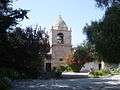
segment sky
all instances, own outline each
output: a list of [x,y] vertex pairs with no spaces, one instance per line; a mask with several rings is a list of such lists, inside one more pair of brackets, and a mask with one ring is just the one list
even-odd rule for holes
[[83,34],[83,29],[87,22],[89,25],[91,21],[97,21],[102,18],[104,14],[104,10],[101,9],[96,7],[96,4],[94,0],[19,0],[13,3],[13,5],[14,8],[20,8],[30,10],[30,12],[28,14],[29,19],[26,19],[20,23],[20,26],[24,28],[29,26],[33,26],[38,25],[42,27],[43,29],[45,26],[46,30],[46,31],[50,31],[50,30],[52,26],[55,22],[56,19],[60,14],[70,29],[71,26],[72,30],[72,45],[75,46],[80,45],[85,39],[86,41],[86,36],[87,35]]

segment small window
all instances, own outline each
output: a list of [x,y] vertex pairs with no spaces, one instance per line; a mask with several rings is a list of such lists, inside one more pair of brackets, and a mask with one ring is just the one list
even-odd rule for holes
[[64,43],[64,37],[63,33],[58,33],[57,36],[57,43],[62,44]]
[[63,58],[60,58],[59,61],[63,61]]

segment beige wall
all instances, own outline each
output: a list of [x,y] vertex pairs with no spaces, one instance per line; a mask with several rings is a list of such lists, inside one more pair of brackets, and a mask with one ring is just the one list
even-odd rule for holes
[[[63,59],[66,54],[70,52],[72,48],[71,43],[71,31],[69,30],[59,30],[51,29],[51,42],[50,40],[51,44],[51,49],[52,57],[51,64],[52,62],[52,67],[58,67],[66,63],[63,62],[65,61],[60,61],[61,57]],[[64,35],[64,44],[58,44],[57,41],[57,34],[59,33],[63,33]]]
[[64,44],[72,45],[71,44],[71,31],[65,30],[56,30],[52,29],[51,33],[52,37],[51,36],[52,42],[52,44],[57,44],[57,38],[56,38],[58,33],[63,33],[64,35]]
[[[49,40],[51,48],[50,53],[52,56],[51,61],[50,62],[52,67],[58,67],[64,64],[65,64],[63,60],[59,60],[62,59],[63,59],[66,54],[70,52],[71,52],[72,47],[71,42],[71,29],[68,29],[67,25],[66,24],[60,15],[57,20],[53,26],[52,27],[49,33]],[[63,39],[64,43],[62,44],[58,43],[57,38],[57,34],[59,33],[63,33],[64,37],[64,41]]]

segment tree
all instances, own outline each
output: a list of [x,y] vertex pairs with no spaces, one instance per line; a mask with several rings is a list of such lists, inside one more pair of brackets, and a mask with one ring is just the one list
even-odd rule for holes
[[19,10],[15,9],[17,10],[13,10],[12,5],[11,3],[14,1],[10,0],[0,0],[0,41],[6,41],[7,37],[7,30],[11,30],[12,28],[12,26],[14,26],[18,24],[18,22],[22,21],[25,17],[28,18],[26,15],[27,15],[28,10],[18,9]]
[[90,43],[95,46],[95,49],[98,54],[102,56],[104,61],[110,63],[119,63],[120,61],[120,47],[119,49],[120,41],[120,37],[119,39],[120,33],[120,16],[119,18],[120,14],[120,5],[113,5],[113,6],[108,8],[106,12],[104,17],[102,18],[104,19],[98,22],[92,22],[91,25],[86,25],[84,28],[84,32],[85,32]]
[[42,66],[44,63],[45,58],[47,58],[49,56],[48,53],[50,51],[50,47],[48,39],[48,35],[43,31],[38,28],[34,29],[31,27],[27,27],[26,29],[16,28],[15,31],[11,32],[8,34],[9,38],[9,40],[11,43],[12,50],[11,54],[11,58],[13,58],[7,62],[8,63],[3,66],[5,66],[6,65],[15,69],[21,72],[23,72],[28,75],[33,73],[34,74],[39,73],[43,66]]
[[14,10],[12,7],[12,4],[13,0],[0,0],[0,67],[4,67],[5,64],[7,64],[7,62],[12,60],[12,55],[13,57],[12,53],[12,49],[10,41],[7,39],[9,39],[8,36],[8,32],[12,32],[13,28],[14,27],[21,21],[26,17],[27,18],[28,18],[27,15],[28,10],[18,9]]
[[97,3],[98,7],[110,7],[115,4],[120,4],[120,0],[95,0]]
[[78,65],[80,68],[81,69],[84,65],[85,63],[93,61],[92,60],[91,47],[89,47],[89,44],[85,43],[87,44],[84,44],[80,46],[77,47],[74,53],[74,64]]
[[82,45],[78,46],[75,48],[74,49],[74,50],[66,55],[65,56],[64,60],[67,65],[66,66],[64,69],[67,71],[71,70],[75,72],[79,72],[82,67],[83,67],[85,63],[93,61],[93,50],[91,46],[91,44],[84,42]]

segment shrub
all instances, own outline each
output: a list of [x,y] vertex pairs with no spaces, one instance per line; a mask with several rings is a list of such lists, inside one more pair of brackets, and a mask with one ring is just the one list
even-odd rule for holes
[[11,87],[11,82],[9,78],[5,77],[4,78],[0,78],[0,90],[10,90],[12,86]]
[[120,74],[120,68],[112,68],[114,69],[110,69],[110,71],[112,75],[116,75]]
[[61,66],[60,69],[62,72],[79,72],[79,70],[80,70],[78,66],[76,65],[70,64],[72,65]]
[[80,71],[80,67],[79,67],[76,65],[72,65],[74,64],[68,66],[72,67],[71,68],[73,72],[79,72]]
[[68,65],[64,65],[66,66],[60,66],[60,71],[63,72],[68,72],[72,71],[72,68]]
[[60,66],[61,73],[62,72],[64,72],[66,68],[66,66]]
[[55,78],[61,78],[62,73],[61,70],[57,70],[55,73]]
[[0,68],[0,78],[9,77],[7,78],[13,79],[17,79],[19,76],[18,72],[12,69],[4,68]]
[[93,71],[89,73],[94,77],[98,77],[105,76],[110,74],[110,71],[108,70],[95,70],[97,71]]

